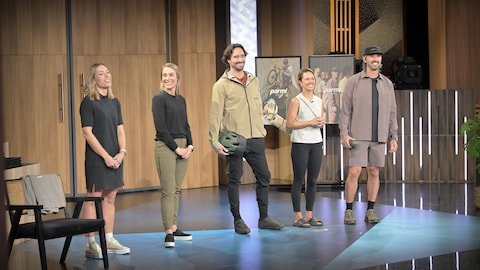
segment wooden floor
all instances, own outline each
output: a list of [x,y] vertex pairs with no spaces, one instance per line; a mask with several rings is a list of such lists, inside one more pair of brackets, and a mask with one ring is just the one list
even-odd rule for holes
[[[375,225],[364,224],[363,220],[366,204],[365,185],[361,183],[354,209],[357,219],[357,225],[343,225],[343,214],[345,205],[343,188],[318,187],[314,215],[325,223],[323,227],[303,229],[292,226],[294,216],[288,186],[271,186],[269,211],[271,216],[287,226],[280,231],[257,230],[258,212],[255,197],[255,185],[242,185],[241,196],[241,211],[243,219],[253,229],[249,235],[239,235],[233,232],[233,223],[224,186],[184,190],[182,196],[179,223],[180,228],[193,234],[193,241],[177,241],[174,249],[164,249],[164,235],[160,209],[160,194],[159,190],[119,194],[116,205],[117,209],[115,236],[121,243],[130,247],[131,255],[109,255],[110,269],[354,269],[480,269],[480,213],[474,206],[473,188],[472,184],[456,183],[420,184],[382,183],[376,205],[376,211],[382,221]],[[47,241],[48,269],[102,269],[102,262],[84,258],[85,239],[82,235],[74,238],[64,267],[58,263],[63,243],[61,239]],[[40,269],[36,241],[27,241],[15,245],[9,263],[10,269]]]

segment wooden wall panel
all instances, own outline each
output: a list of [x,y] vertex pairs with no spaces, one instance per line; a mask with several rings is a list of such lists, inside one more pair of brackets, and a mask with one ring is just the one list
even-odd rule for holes
[[[313,54],[314,49],[313,20],[313,0],[302,1],[282,0],[270,1],[272,0],[257,1],[259,36],[259,56],[267,56],[298,55],[302,56],[302,67],[308,67],[308,56]],[[285,181],[292,181],[293,177],[293,172],[291,166],[290,148],[291,144],[289,137],[285,134],[279,131],[275,136],[267,135],[266,140],[267,145],[276,145],[278,148],[270,148],[266,150],[267,159],[273,179]],[[328,164],[329,160],[323,160]]]
[[446,41],[446,31],[445,27],[446,23],[445,12],[446,14],[445,5],[445,0],[428,0],[428,25],[429,33],[428,31],[429,41],[429,74],[430,88],[435,89],[443,89],[447,88]]
[[[480,70],[480,68],[477,63],[480,61],[480,56],[477,52],[480,42],[480,37],[476,34],[480,26],[480,18],[477,13],[480,8],[480,2],[467,0],[428,0],[429,33],[430,71],[430,84],[431,88],[442,89],[473,89],[477,94],[480,90],[480,82],[476,77]],[[480,103],[480,96],[478,93],[475,98],[476,103]]]
[[[293,173],[291,159],[291,146],[290,137],[285,134],[280,132],[278,140],[278,148],[273,151],[266,152],[268,164],[273,178],[293,181]],[[265,139],[269,139],[268,137]]]
[[[436,110],[438,118],[434,123],[437,125],[438,129],[437,131],[439,135],[445,135],[454,134],[455,130],[455,123],[460,120],[455,118],[455,91],[445,90],[436,90],[435,93],[435,99],[434,101],[437,106],[438,110]],[[472,107],[475,105],[471,103]]]
[[[463,135],[458,133],[464,117],[473,117],[474,91],[468,90],[406,90],[396,92],[399,128],[399,134],[402,134],[402,117],[404,122],[404,136],[399,136],[399,149],[397,153],[397,163],[401,166],[393,166],[387,160],[386,175],[392,175],[388,170],[394,169],[393,176],[402,178],[402,170],[405,174],[404,181],[462,181],[475,179],[475,161],[463,152]],[[428,113],[428,98],[429,94],[431,98],[431,113],[430,154],[429,152]],[[413,98],[413,118],[410,118],[410,102]],[[419,122],[422,116],[422,129],[420,134]],[[410,126],[412,119],[414,124],[412,130]],[[467,163],[467,170],[465,173],[465,163]],[[406,160],[404,165],[402,159]]]
[[[125,160],[124,175],[125,184],[124,189],[134,190],[154,187],[159,185],[154,159],[154,139],[155,133],[151,111],[151,102],[153,95],[159,91],[159,71],[166,59],[164,55],[151,56],[133,55],[131,56],[78,56],[74,58],[77,74],[82,72],[86,73],[89,66],[96,61],[106,63],[112,74],[114,95],[121,101],[125,129],[127,136],[127,144],[128,154]],[[78,188],[81,193],[85,191],[84,161],[85,141],[79,133],[76,142],[77,148]],[[76,98],[76,108],[79,108],[81,100],[80,82],[78,81],[75,94]],[[77,128],[81,124],[78,109],[75,113]],[[138,68],[132,69],[125,69],[126,66]]]
[[[62,100],[61,89],[58,76],[63,74],[64,84],[66,80],[66,54],[64,1],[60,0],[50,1],[48,6],[38,1],[11,1],[0,1],[0,16],[5,24],[1,24],[2,42],[0,49],[2,69],[0,75],[2,102],[1,107],[4,125],[2,129],[5,141],[9,142],[10,156],[22,157],[22,163],[40,163],[42,167],[42,173],[58,173],[62,175],[67,192],[70,192],[70,165],[69,135],[68,105],[66,95],[68,90],[64,88],[64,95]],[[60,113],[62,104],[65,118],[63,120]]]
[[[14,1],[2,1],[0,4],[0,25],[4,27],[2,27],[0,33],[0,43],[2,55],[9,55],[14,54],[18,51],[17,44],[17,31],[16,22],[17,18],[12,11],[16,9]],[[10,16],[7,15],[10,14]]]
[[[177,0],[176,15],[174,16],[177,20],[177,21],[178,48],[171,48],[176,50],[180,53],[211,53],[215,48],[215,35],[214,0]],[[221,47],[218,49],[224,51]]]
[[[480,8],[480,2],[468,0],[445,0],[446,39],[446,66],[447,70],[446,75],[446,89],[473,89],[478,93],[480,90],[480,80],[478,80],[480,56],[478,49],[480,46],[480,37],[479,33],[480,25],[480,16],[477,15]],[[477,95],[476,102],[480,104],[480,95]]]
[[165,1],[147,0],[138,1],[120,0],[108,0],[100,1],[82,0],[72,0],[74,51],[74,55],[99,55],[132,54],[166,54],[166,31],[165,8]]
[[75,103],[77,166],[77,186],[80,193],[85,192],[84,160],[85,143],[81,131],[81,124],[78,111],[82,98],[81,75],[87,76],[88,66],[98,62],[107,64],[112,74],[114,95],[121,101],[124,124],[126,134],[128,155],[125,160],[124,175],[125,184],[123,188],[130,190],[140,190],[160,186],[154,160],[154,143],[155,131],[151,109],[151,102],[154,95],[158,92],[161,78],[160,69],[167,59],[166,42],[165,1],[97,1],[95,5],[88,1],[74,0],[72,10],[74,65],[74,87],[73,92]]
[[258,39],[258,52],[259,56],[267,56],[272,55],[273,45],[272,27],[273,23],[272,16],[273,16],[272,11],[272,0],[264,0],[262,1],[257,1],[257,14],[258,18],[257,19],[258,25],[257,23]]
[[217,155],[211,148],[208,139],[208,125],[211,91],[212,86],[215,81],[215,54],[214,52],[207,54],[184,54],[180,53],[178,63],[182,70],[183,81],[180,93],[184,95],[187,101],[187,106],[189,121],[191,127],[195,150],[190,159],[189,167],[184,184],[184,188],[192,188],[210,186],[215,186],[219,184],[218,173]]
[[339,135],[338,125],[327,125],[327,129],[326,133],[327,135],[324,139],[324,148],[326,148],[326,156],[323,156],[322,161],[322,167],[318,178],[319,182],[326,183],[337,183],[341,181],[342,174],[341,173],[342,169],[344,172],[344,180],[346,179],[348,168],[348,155],[347,151],[343,151],[343,160],[341,154],[341,147]]
[[172,43],[178,46],[172,46],[172,62],[178,64],[182,72],[181,87],[180,93],[186,98],[189,121],[191,127],[195,150],[190,159],[187,173],[183,187],[188,188],[215,186],[219,185],[218,156],[210,147],[208,139],[208,121],[212,87],[216,80],[215,35],[214,0],[177,0],[172,2],[172,29],[177,32],[173,37]]
[[[12,72],[11,77],[2,81],[5,85],[4,89],[10,89],[3,94],[4,104],[2,104],[3,113],[6,118],[4,126],[5,141],[9,142],[11,156],[21,157],[23,163],[32,163],[37,162],[42,164],[42,173],[59,173],[66,178],[64,183],[66,191],[70,191],[69,175],[69,153],[67,107],[66,98],[64,97],[65,118],[62,123],[60,111],[61,103],[61,96],[57,76],[65,69],[65,58],[61,55],[29,55],[25,56],[19,56],[3,57],[4,63],[8,63],[8,70]],[[25,80],[19,77],[28,72],[30,80]],[[16,81],[16,85],[12,84],[12,80]],[[9,76],[7,72],[3,75]],[[32,85],[33,80],[36,84]]]
[[[313,38],[313,0],[302,1],[282,0],[272,1],[271,10],[272,17],[271,30],[273,40],[272,55],[301,55],[303,60],[302,67],[308,67],[308,56],[313,54],[314,49]],[[261,55],[265,57],[269,55]],[[263,18],[258,19],[263,20]]]
[[[381,169],[380,178],[384,181],[429,182],[452,181],[470,181],[475,179],[475,160],[467,155],[463,149],[464,142],[463,135],[458,132],[464,117],[471,117],[475,113],[472,109],[474,91],[440,90],[406,90],[396,92],[399,129],[398,151],[394,154],[385,149],[386,158],[385,167]],[[340,157],[339,140],[338,134],[330,134],[326,140],[327,154],[323,160],[322,169],[318,181],[320,183],[338,183],[341,178],[343,168],[344,180],[348,174],[348,150],[343,149],[343,166],[339,161]],[[428,98],[429,94],[431,98],[431,131],[428,133]],[[366,173],[364,169],[359,180],[366,180]],[[459,113],[454,113],[457,106]],[[455,95],[457,95],[457,103],[455,103]],[[458,130],[454,126],[458,124]]]
[[[6,17],[12,18],[14,25],[12,29],[16,31],[17,42],[15,45],[17,54],[65,54],[66,49],[65,42],[65,31],[64,24],[65,20],[64,11],[64,1],[60,0],[53,0],[48,5],[44,5],[41,1],[8,1],[11,3],[3,3],[7,6],[11,4],[8,8],[14,9],[9,11],[2,8],[6,13]],[[9,40],[11,37],[7,37]]]

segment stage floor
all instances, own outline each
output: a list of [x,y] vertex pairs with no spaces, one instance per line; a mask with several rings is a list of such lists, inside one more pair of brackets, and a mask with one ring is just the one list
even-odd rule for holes
[[[270,195],[270,215],[287,226],[282,231],[257,230],[258,209],[256,205],[254,185],[243,185],[241,191],[241,210],[243,219],[253,230],[248,236],[234,233],[232,219],[224,186],[209,188],[183,190],[179,221],[179,228],[193,234],[193,241],[177,241],[174,249],[164,249],[164,235],[160,209],[160,194],[159,190],[120,194],[117,199],[117,208],[115,237],[123,244],[131,248],[131,255],[109,255],[110,269],[418,269],[480,269],[480,213],[474,206],[473,185],[456,183],[420,184],[382,183],[375,209],[381,220],[380,224],[372,225],[363,222],[366,205],[365,185],[361,183],[354,209],[357,220],[357,225],[343,225],[343,215],[345,204],[343,190],[338,188],[318,188],[314,212],[315,216],[324,222],[324,227],[298,228],[292,226],[294,216],[291,204],[290,194],[286,188],[272,188]],[[84,258],[85,237],[79,236],[74,238],[64,267],[58,263],[63,243],[62,239],[46,241],[49,269],[103,269],[103,262]],[[10,269],[40,269],[36,242],[31,240],[14,245],[9,264]]]

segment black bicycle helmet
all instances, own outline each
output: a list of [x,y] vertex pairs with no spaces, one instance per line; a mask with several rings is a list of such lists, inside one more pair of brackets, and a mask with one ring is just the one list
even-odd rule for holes
[[225,130],[220,132],[219,137],[219,141],[224,147],[228,149],[229,153],[229,155],[243,155],[244,151],[245,151],[246,141],[244,137],[234,132]]

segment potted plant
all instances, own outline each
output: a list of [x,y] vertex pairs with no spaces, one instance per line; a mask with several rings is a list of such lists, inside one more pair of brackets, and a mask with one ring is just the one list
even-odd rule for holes
[[[476,159],[476,166],[477,178],[480,173],[480,115],[476,114],[475,118],[467,119],[467,121],[462,124],[461,129],[461,133],[465,133],[467,137],[467,141],[464,147],[468,154]],[[475,182],[474,194],[475,202],[475,206],[480,209],[480,186]]]

